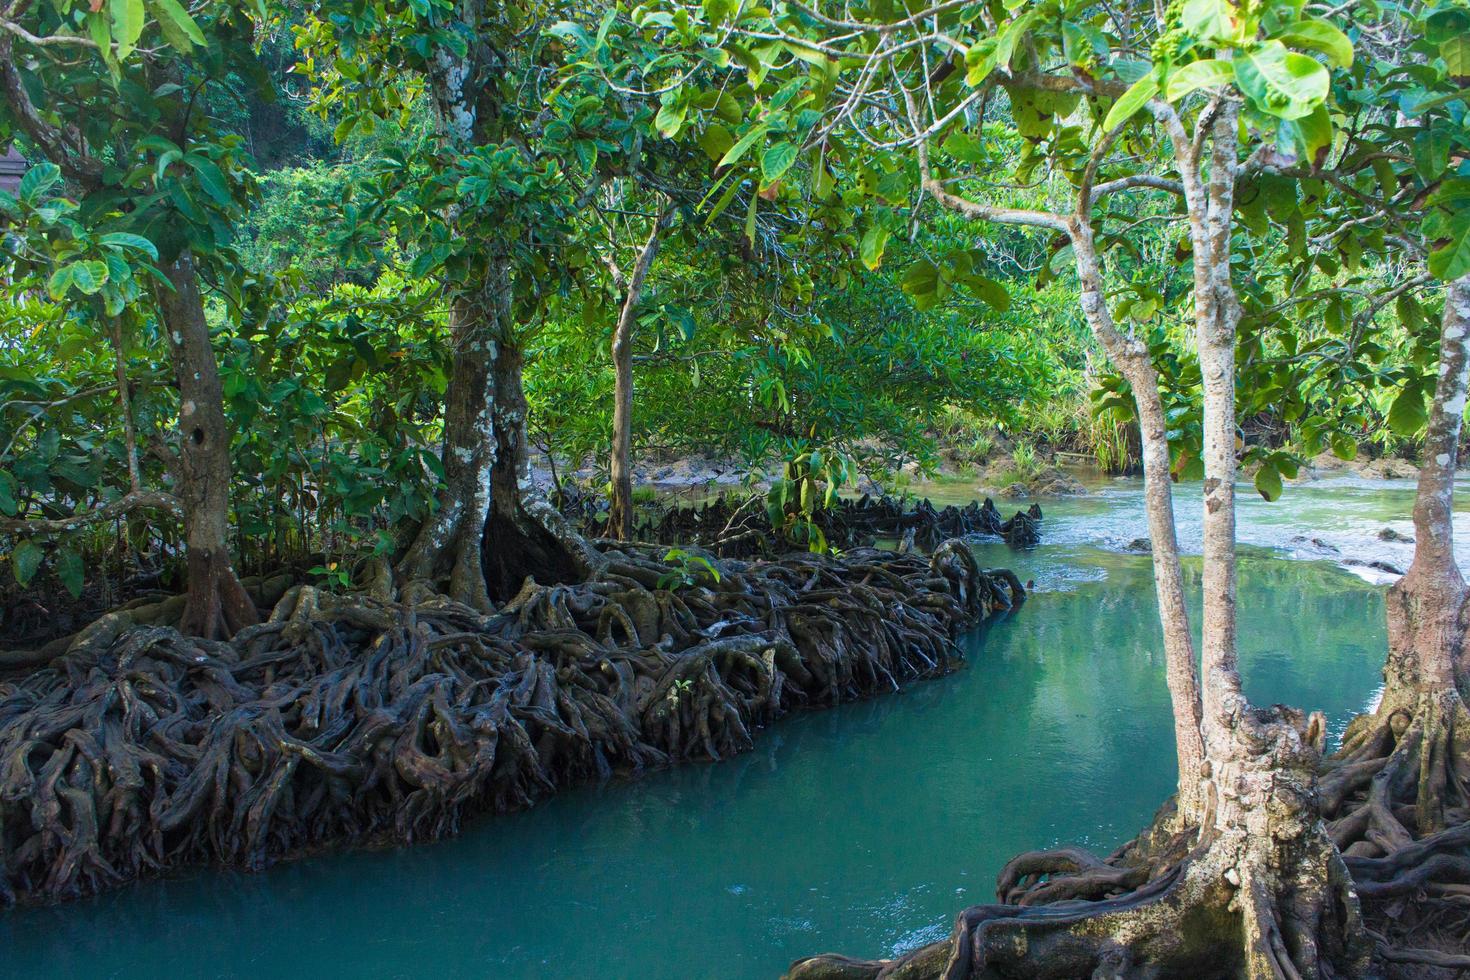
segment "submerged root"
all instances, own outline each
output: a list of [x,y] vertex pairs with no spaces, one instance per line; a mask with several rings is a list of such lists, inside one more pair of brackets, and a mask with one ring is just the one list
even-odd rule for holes
[[841,560],[810,556],[754,565],[716,561],[720,580],[671,591],[656,586],[668,569],[650,550],[607,551],[603,570],[582,585],[543,587],[530,582],[495,616],[443,597],[409,605],[364,595],[342,597],[302,585],[285,592],[265,621],[242,629],[228,642],[186,637],[171,627],[128,623],[17,681],[0,681],[0,902],[70,898],[178,865],[208,861],[253,869],[309,847],[347,841],[428,839],[454,833],[469,815],[524,806],[570,783],[693,758],[720,758],[749,748],[755,731],[787,711],[868,696],[953,668],[955,631],[1022,600],[1013,578],[981,571],[966,548],[944,548],[931,559],[863,550]]

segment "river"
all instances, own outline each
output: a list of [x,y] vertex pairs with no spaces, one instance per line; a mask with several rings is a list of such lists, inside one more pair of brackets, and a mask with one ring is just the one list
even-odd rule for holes
[[[283,865],[261,875],[198,869],[66,905],[0,913],[0,976],[55,978],[502,977],[775,978],[795,956],[831,949],[862,956],[886,955],[943,936],[960,907],[992,899],[995,873],[1018,850],[1070,842],[1107,852],[1140,829],[1173,787],[1173,749],[1148,557],[1125,549],[1146,531],[1137,480],[1101,480],[1089,496],[1048,504],[1043,546],[1020,554],[994,544],[977,548],[984,564],[1008,564],[1037,588],[1021,611],[968,637],[965,670],[873,701],[787,718],[759,737],[755,752],[722,763],[686,766],[636,780],[570,791],[526,812],[475,821],[459,839],[408,848],[328,854]],[[1356,558],[1406,566],[1410,547],[1376,536],[1386,526],[1407,534],[1411,483],[1331,478],[1290,488],[1279,503],[1252,500],[1242,486],[1241,657],[1248,695],[1326,711],[1336,732],[1374,697],[1385,641],[1380,571],[1322,560]],[[1198,548],[1197,488],[1184,488],[1178,513],[1185,550]],[[929,489],[946,502],[968,498],[969,488],[953,483]],[[1187,562],[1190,587],[1197,588],[1197,566]]]

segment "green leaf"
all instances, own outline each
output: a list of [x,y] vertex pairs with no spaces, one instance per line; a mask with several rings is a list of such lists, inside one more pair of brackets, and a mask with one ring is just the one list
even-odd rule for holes
[[734,138],[726,127],[718,123],[711,123],[699,137],[699,144],[712,161],[719,161],[734,144]]
[[1424,229],[1432,247],[1428,263],[1430,273],[1447,282],[1470,273],[1470,180],[1457,178],[1445,180],[1429,199],[1432,209],[1424,221]]
[[948,289],[937,267],[927,260],[919,260],[910,267],[902,282],[902,289],[911,299],[917,309],[924,311],[931,309],[944,297]]
[[99,237],[98,242],[104,245],[134,249],[146,253],[154,260],[158,260],[158,253],[156,248],[150,240],[140,235],[118,232],[105,234]]
[[87,295],[95,295],[108,280],[108,270],[104,262],[94,260],[73,262],[67,268],[70,272],[71,283],[80,291]]
[[84,567],[82,559],[78,552],[71,548],[64,548],[58,553],[56,570],[58,577],[73,598],[80,598],[84,584]]
[[1319,106],[1312,112],[1296,120],[1283,122],[1283,126],[1294,124],[1297,148],[1305,159],[1314,167],[1319,167],[1325,162],[1333,144],[1334,136],[1330,115],[1325,106]]
[[108,4],[111,17],[113,35],[117,45],[117,56],[120,60],[124,59],[134,50],[143,30],[146,18],[143,0],[109,0]]
[[1352,67],[1354,52],[1351,41],[1340,29],[1325,20],[1310,18],[1290,24],[1275,38],[1289,47],[1321,52],[1327,56],[1330,64],[1340,68]]
[[17,544],[11,554],[12,569],[15,580],[20,586],[24,587],[28,585],[41,565],[43,554],[40,548],[28,539]]
[[1334,432],[1331,437],[1331,447],[1333,452],[1338,458],[1349,461],[1355,459],[1358,451],[1357,441],[1345,432]]
[[1436,240],[1436,246],[1429,256],[1428,266],[1431,274],[1442,280],[1448,281],[1460,278],[1470,273],[1470,214],[1462,213],[1447,219],[1433,220],[1436,216],[1431,216],[1431,221],[1426,221],[1426,228]]
[[1103,125],[1103,130],[1109,132],[1130,118],[1158,93],[1158,86],[1154,75],[1150,73],[1137,81],[1117,100],[1109,111]]
[[744,135],[721,157],[716,166],[720,168],[730,166],[739,161],[753,144],[764,137],[769,127],[764,122],[757,125]]
[[1310,57],[1289,51],[1278,41],[1272,40],[1235,54],[1234,63],[1238,85],[1258,110],[1283,119],[1298,119],[1309,114],[1325,101],[1330,87],[1330,75],[1321,64]]
[[219,167],[209,158],[197,153],[189,153],[183,159],[195,172],[201,186],[210,197],[220,204],[228,204],[231,199],[228,183]]
[[1169,76],[1166,87],[1166,98],[1171,102],[1175,102],[1194,91],[1203,88],[1215,88],[1233,83],[1235,76],[1233,63],[1220,59],[1209,59],[1190,63],[1172,72]]
[[1257,471],[1254,478],[1255,487],[1262,497],[1268,501],[1276,501],[1280,496],[1283,489],[1281,474],[1276,465],[1268,463],[1262,465]]
[[1389,427],[1394,433],[1403,437],[1411,437],[1420,432],[1427,422],[1427,415],[1423,390],[1417,384],[1408,384],[1395,399],[1389,411],[1388,420]]
[[957,281],[961,283],[978,298],[998,312],[1006,312],[1010,307],[1010,295],[1002,284],[985,276],[967,274],[957,277]]
[[178,0],[149,0],[149,5],[153,12],[170,45],[181,51],[188,52],[192,45],[205,46],[206,42],[202,31]]
[[996,66],[997,58],[996,37],[990,36],[978,41],[965,52],[966,74],[966,83],[972,87],[980,85]]
[[0,512],[9,517],[14,517],[18,510],[18,503],[16,497],[19,487],[17,480],[7,470],[0,470]]
[[1188,34],[1206,41],[1229,38],[1234,32],[1235,6],[1225,0],[1185,0],[1181,12],[1180,26]]
[[48,279],[47,290],[51,298],[58,301],[62,300],[72,285],[72,265],[67,265],[56,269]]
[[36,204],[42,195],[61,180],[61,174],[59,166],[49,162],[44,162],[30,168],[22,178],[17,188],[17,198],[29,204]]
[[861,241],[859,250],[861,262],[870,270],[876,270],[881,265],[883,256],[890,233],[888,229],[878,225],[873,225],[867,229]]
[[682,128],[687,111],[687,104],[681,101],[676,101],[661,106],[655,118],[655,127],[660,134],[666,138],[671,138],[677,135]]
[[796,160],[799,150],[793,143],[783,141],[767,149],[762,158],[761,165],[763,179],[767,184],[773,183],[781,178]]

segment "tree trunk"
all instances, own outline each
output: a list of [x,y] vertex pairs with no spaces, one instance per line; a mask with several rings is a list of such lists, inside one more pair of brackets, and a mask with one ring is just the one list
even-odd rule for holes
[[[1323,777],[1323,796],[1333,838],[1350,858],[1379,858],[1410,846],[1416,836],[1431,835],[1454,823],[1470,820],[1470,715],[1464,699],[1470,689],[1466,642],[1470,613],[1466,584],[1455,559],[1452,535],[1453,483],[1467,390],[1467,334],[1470,330],[1470,276],[1449,284],[1443,309],[1439,373],[1428,421],[1414,510],[1415,556],[1407,574],[1387,592],[1388,649],[1382,697],[1376,711],[1354,720]],[[1411,813],[1401,808],[1412,800]]]
[[234,573],[228,549],[231,432],[225,420],[222,391],[192,255],[186,250],[162,267],[172,289],[158,289],[159,305],[180,394],[178,471],[180,500],[183,508],[187,556],[187,598],[180,626],[182,632],[209,638],[227,637],[247,625],[258,622],[258,612]]
[[496,433],[493,420],[497,392],[493,367],[498,353],[498,337],[503,334],[512,314],[508,262],[494,257],[478,290],[457,296],[450,309],[452,364],[445,404],[443,452],[444,485],[437,498],[436,507],[398,563],[397,576],[402,583],[427,583],[431,592],[439,592],[446,576],[449,597],[485,613],[493,610],[486,584],[482,552],[486,516],[489,509],[491,471],[496,455]]
[[491,596],[503,600],[515,596],[529,576],[544,585],[582,581],[604,560],[531,483],[526,425],[527,406],[523,385],[523,351],[512,342],[502,339],[494,363],[495,402],[492,419],[497,448],[491,473],[491,500],[484,532],[485,570]]
[[1141,454],[1145,485],[1145,510],[1149,526],[1155,585],[1165,652],[1167,686],[1170,690],[1179,773],[1177,810],[1181,822],[1197,826],[1204,818],[1204,752],[1200,726],[1201,698],[1194,646],[1186,608],[1173,506],[1170,457],[1166,421],[1156,372],[1144,342],[1119,332],[1106,305],[1104,288],[1089,221],[1078,221],[1070,231],[1082,290],[1081,305],[1088,324],[1108,355],[1130,384],[1140,424]]
[[611,353],[615,375],[613,431],[609,470],[611,487],[608,536],[620,540],[630,540],[633,532],[633,512],[631,466],[631,435],[633,396],[632,335],[646,277],[658,250],[661,234],[673,212],[668,208],[658,219],[636,261],[632,272],[625,285],[625,294],[611,343]]

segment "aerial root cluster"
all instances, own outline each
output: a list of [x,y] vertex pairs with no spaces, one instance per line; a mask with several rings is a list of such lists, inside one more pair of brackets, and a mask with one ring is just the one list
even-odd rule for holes
[[[1039,543],[1042,512],[1038,504],[1004,519],[991,499],[962,506],[949,505],[937,509],[927,498],[914,503],[890,496],[853,498],[843,498],[811,515],[831,545],[842,549],[870,545],[879,538],[900,541],[930,552],[947,539],[973,536],[1002,538],[1013,547],[1030,547]],[[723,494],[703,503],[690,506],[667,504],[644,508],[638,513],[633,536],[635,540],[673,545],[694,542],[722,556],[746,558],[770,553],[783,545],[771,535],[764,496],[729,497]],[[562,512],[592,538],[607,534],[609,517],[597,498],[567,490],[558,497]]]
[[717,759],[750,748],[753,731],[795,707],[827,705],[892,690],[905,680],[944,673],[955,665],[955,632],[1024,598],[1015,576],[981,570],[963,545],[944,545],[931,558],[863,550],[840,559],[803,555],[759,564],[713,560],[721,575],[673,590],[659,587],[670,568],[647,549],[608,550],[606,567],[589,582],[570,586],[526,585],[512,602],[491,617],[447,600],[405,604],[362,595],[337,596],[304,585],[288,590],[265,622],[243,629],[229,642],[192,639],[165,625],[100,630],[46,667],[0,684],[0,902],[70,898],[176,866],[207,862],[255,869],[303,849],[336,842],[412,841],[454,834],[470,814],[522,807],[568,784],[692,758]]
[[1328,761],[1320,783],[1323,816],[1355,882],[1382,962],[1403,975],[1454,976],[1470,968],[1470,787],[1470,714],[1457,690],[1391,684],[1378,711],[1356,718],[1346,733],[1342,749]]

